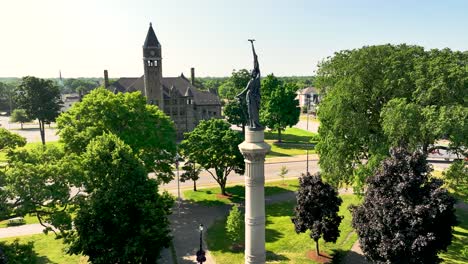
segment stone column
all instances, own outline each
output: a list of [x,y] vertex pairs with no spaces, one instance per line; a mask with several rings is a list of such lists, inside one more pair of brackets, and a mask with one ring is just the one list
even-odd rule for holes
[[246,127],[245,137],[245,141],[238,146],[245,159],[245,263],[254,264],[265,263],[266,259],[265,240],[265,205],[264,186],[265,182],[264,169],[264,160],[271,147],[264,142],[264,131],[253,131]]

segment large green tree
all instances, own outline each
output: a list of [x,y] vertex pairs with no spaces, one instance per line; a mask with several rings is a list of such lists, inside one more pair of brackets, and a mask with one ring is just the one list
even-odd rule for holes
[[83,152],[88,144],[92,139],[105,133],[112,133],[116,135],[132,148],[142,161],[148,172],[155,172],[159,179],[165,182],[170,181],[173,177],[171,166],[173,162],[176,150],[175,137],[175,131],[173,123],[157,106],[146,104],[146,99],[139,92],[114,94],[103,88],[98,88],[86,95],[81,102],[75,104],[66,112],[61,115],[57,120],[60,139],[65,145],[66,150],[79,154]]
[[10,83],[6,83],[0,82],[0,111],[5,111],[5,110],[11,114],[15,107],[14,102],[15,89],[16,89],[15,85],[14,85]]
[[245,166],[243,157],[237,146],[242,143],[243,139],[241,134],[230,129],[230,125],[224,121],[219,119],[213,119],[200,122],[198,126],[191,132],[185,134],[185,138],[182,142],[180,148],[184,156],[189,158],[189,160],[198,164],[208,172],[216,181],[220,185],[222,195],[227,195],[225,188],[228,176],[232,171],[240,174],[244,173]]
[[23,125],[25,122],[29,122],[33,120],[29,117],[24,109],[15,109],[11,114],[10,121],[13,122],[19,122],[21,125],[21,129],[23,129]]
[[74,221],[75,233],[66,238],[71,244],[69,253],[89,255],[89,261],[94,264],[121,263],[137,263],[148,264],[156,262],[163,247],[168,247],[171,239],[168,217],[173,201],[167,191],[163,194],[158,194],[158,183],[154,180],[147,177],[146,170],[130,147],[123,142],[118,136],[111,134],[104,134],[93,139],[89,144],[86,151],[82,156],[82,166],[85,179],[84,184],[86,195],[78,202],[79,206]]
[[[333,183],[355,183],[360,186],[382,159],[388,156],[388,149],[393,146],[406,146],[413,150],[418,149],[428,152],[437,139],[448,137],[451,141],[451,146],[461,151],[467,144],[466,119],[468,102],[465,98],[468,91],[468,54],[447,49],[425,51],[422,47],[403,45],[368,46],[358,49],[341,51],[321,63],[317,72],[316,84],[324,95],[317,115],[321,122],[319,133],[322,139],[317,146],[320,157],[320,164],[324,178]],[[455,121],[450,114],[454,115],[463,121]]]
[[51,225],[61,232],[66,232],[70,230],[72,226],[71,213],[76,195],[80,193],[80,188],[83,182],[80,166],[80,158],[73,154],[65,155],[63,149],[59,146],[49,144],[44,146],[38,146],[31,148],[18,148],[8,153],[9,163],[6,173],[6,178],[5,185],[10,195],[15,214],[23,216],[29,213],[35,214],[40,222],[45,228],[46,231],[53,231]]
[[264,91],[262,95],[262,104],[260,116],[262,124],[266,125],[269,128],[278,132],[278,142],[282,142],[281,136],[281,132],[289,126],[293,126],[298,123],[300,114],[299,102],[296,98],[297,86],[293,83],[284,83],[271,74],[266,77],[262,82],[262,91]]
[[231,77],[224,82],[224,83],[220,85],[218,91],[221,98],[231,100],[235,99],[235,96],[243,90],[246,86],[251,77],[251,76],[248,70],[244,69],[240,69],[239,71],[233,70]]
[[59,87],[51,80],[42,79],[30,76],[22,77],[22,80],[16,90],[15,101],[18,108],[24,109],[29,117],[33,119],[38,119],[41,138],[43,144],[45,144],[45,124],[48,123],[53,122],[60,112],[62,102],[61,99]]
[[231,124],[235,125],[242,128],[242,131],[244,135],[245,133],[245,126],[246,126],[248,122],[248,118],[247,107],[243,101],[237,100],[233,100],[228,102],[225,106],[223,110],[223,113],[226,117],[227,121]]

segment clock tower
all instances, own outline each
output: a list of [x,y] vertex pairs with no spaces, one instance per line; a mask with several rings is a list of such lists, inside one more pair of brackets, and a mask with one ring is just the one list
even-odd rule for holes
[[163,98],[162,79],[162,64],[161,49],[161,45],[158,40],[154,31],[151,22],[143,47],[144,78],[144,94],[147,98],[147,103],[157,105],[162,111],[164,108],[163,104],[164,102]]

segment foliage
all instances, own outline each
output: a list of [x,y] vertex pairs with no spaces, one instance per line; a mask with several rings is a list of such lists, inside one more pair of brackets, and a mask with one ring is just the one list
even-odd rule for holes
[[193,131],[185,134],[185,138],[180,145],[183,155],[192,161],[197,163],[213,177],[219,185],[223,195],[227,195],[225,188],[228,175],[233,171],[240,174],[244,173],[245,166],[243,157],[237,146],[243,141],[241,134],[230,129],[230,125],[224,121],[219,119],[203,120],[199,124]]
[[81,199],[74,223],[76,232],[66,239],[71,244],[69,253],[77,254],[81,253],[88,255],[91,263],[155,263],[162,248],[169,246],[171,238],[168,218],[167,217],[174,200],[166,193],[159,195],[157,182],[148,178],[144,167],[129,146],[115,135],[111,134],[104,134],[92,140],[88,146],[82,161],[85,178],[84,185],[87,195]]
[[61,100],[60,91],[53,81],[38,78],[30,76],[22,77],[22,80],[16,91],[15,101],[18,107],[25,110],[27,115],[31,119],[38,119],[39,123],[39,127],[42,143],[45,144],[45,132],[44,127],[45,123],[49,123],[54,121],[60,112],[62,102]]
[[291,127],[299,122],[300,109],[298,100],[296,100],[296,93],[297,88],[294,84],[288,83],[285,84],[280,81],[273,75],[268,75],[262,82],[262,87],[263,91],[262,106],[260,116],[262,123],[271,129],[278,131],[278,142],[282,142],[281,135],[281,131],[285,130],[287,126]]
[[226,233],[229,239],[234,243],[238,244],[243,243],[244,239],[244,216],[239,209],[239,205],[234,205],[231,209],[227,218],[226,223]]
[[23,129],[23,123],[32,121],[33,120],[29,117],[24,109],[14,109],[12,113],[10,119],[11,122],[17,122],[21,123],[21,129]]
[[[319,133],[322,139],[317,147],[320,157],[320,165],[325,179],[334,184],[349,184],[355,182],[362,182],[369,176],[380,161],[387,157],[389,148],[403,144],[413,149],[422,149],[425,153],[436,140],[446,136],[459,148],[466,146],[468,134],[465,121],[468,114],[466,97],[468,86],[468,54],[447,49],[426,51],[420,46],[393,45],[366,46],[360,49],[339,51],[319,64],[316,83],[324,97],[317,112],[321,122]],[[368,163],[360,164],[367,159]]]
[[0,128],[0,150],[3,150],[8,148],[12,148],[21,147],[25,145],[26,145],[26,139],[23,137],[15,133],[13,133],[4,128]]
[[441,187],[443,183],[440,179],[427,179],[430,169],[425,156],[418,152],[410,154],[403,148],[392,149],[391,157],[383,161],[374,176],[367,178],[368,186],[364,202],[361,206],[353,207],[353,226],[358,234],[361,247],[367,258],[374,263],[439,263],[438,252],[445,251],[452,241],[452,227],[457,224],[454,207],[455,199],[450,196],[447,191]]
[[192,180],[194,185],[193,188],[194,191],[197,191],[196,185],[196,181],[199,179],[199,175],[202,169],[201,167],[194,162],[193,162],[189,160],[189,161],[186,162],[182,168],[184,170],[184,174],[183,172],[180,177],[180,181],[183,182],[190,180]]
[[71,228],[71,217],[70,206],[73,202],[75,195],[70,192],[70,188],[74,188],[78,191],[82,181],[79,158],[75,155],[66,155],[62,149],[54,145],[41,145],[29,149],[23,148],[15,149],[8,154],[9,162],[9,166],[6,175],[6,180],[5,184],[10,195],[13,199],[14,211],[16,215],[24,216],[28,213],[35,213],[40,223],[45,226],[45,231],[52,231],[49,225],[53,226],[60,231],[65,232]]
[[237,100],[233,100],[228,102],[225,106],[223,110],[223,114],[225,115],[227,120],[230,124],[237,125],[238,127],[242,127],[243,135],[245,131],[245,126],[247,125],[248,121],[248,115],[246,111],[247,106],[241,101]]
[[0,82],[0,111],[5,111],[5,110],[10,113],[14,110],[15,106],[14,102],[14,98],[16,86],[12,84],[8,83]]
[[338,215],[339,208],[342,203],[342,199],[338,196],[338,192],[330,185],[323,182],[319,173],[313,175],[303,175],[300,179],[300,186],[297,195],[297,204],[294,209],[295,215],[291,219],[295,227],[296,233],[303,233],[310,229],[310,236],[316,243],[316,250],[318,255],[320,256],[318,240],[322,237],[327,242],[335,242],[339,236],[340,232],[339,227],[343,217]]
[[57,124],[61,141],[65,144],[66,150],[79,154],[83,152],[88,144],[92,139],[105,133],[113,133],[130,146],[142,161],[148,172],[154,171],[160,180],[167,182],[173,178],[171,165],[174,159],[176,147],[175,140],[175,132],[173,122],[156,106],[146,104],[146,99],[139,92],[114,94],[103,88],[94,90],[83,98],[82,102],[74,104],[67,112],[62,114],[57,120]]
[[91,90],[99,86],[99,82],[97,79],[91,78],[80,78],[76,79],[72,78],[68,78],[63,81],[64,88],[63,92],[66,93],[75,92],[85,94],[89,93]]
[[248,70],[244,69],[241,69],[237,71],[233,70],[231,77],[222,84],[219,87],[218,91],[221,98],[231,100],[235,99],[235,96],[243,90],[246,86],[251,77],[251,76]]
[[455,161],[450,165],[449,169],[443,172],[442,173],[444,177],[444,180],[448,188],[454,190],[456,194],[462,193],[467,191],[468,189],[468,167],[466,167],[465,162],[462,160],[457,160],[459,161]]
[[284,185],[285,177],[289,171],[288,170],[286,166],[282,166],[280,169],[278,176],[280,176],[282,178],[283,182]]

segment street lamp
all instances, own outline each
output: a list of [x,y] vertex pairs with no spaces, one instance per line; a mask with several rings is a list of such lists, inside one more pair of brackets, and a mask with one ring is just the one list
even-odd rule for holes
[[200,264],[201,264],[206,261],[205,252],[202,248],[202,233],[204,228],[203,224],[201,224],[199,225],[200,237],[200,242],[199,249],[196,253],[197,257],[197,262]]
[[179,153],[176,153],[175,160],[176,158],[175,162],[177,173],[177,181],[178,197],[177,201],[178,205],[178,212],[180,215],[180,199],[181,201],[180,192],[180,187],[179,170],[179,161],[181,157],[180,157]]

